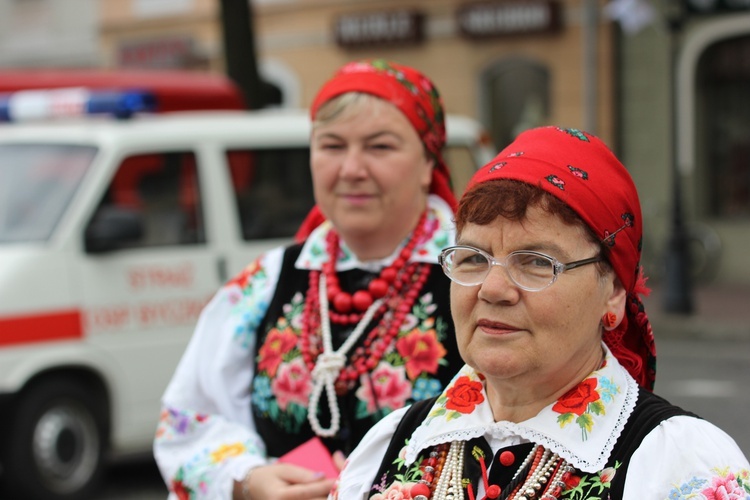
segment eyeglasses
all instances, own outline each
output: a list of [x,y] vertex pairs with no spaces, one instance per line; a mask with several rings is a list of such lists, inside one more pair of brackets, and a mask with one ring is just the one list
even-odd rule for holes
[[439,256],[439,261],[445,274],[453,281],[464,286],[475,286],[483,283],[494,265],[499,265],[503,267],[514,284],[525,291],[541,291],[554,283],[559,275],[569,270],[585,265],[601,261],[603,257],[599,256],[567,263],[562,263],[555,258],[539,252],[523,250],[512,252],[501,261],[496,259],[485,251],[469,246],[458,245],[444,249]]

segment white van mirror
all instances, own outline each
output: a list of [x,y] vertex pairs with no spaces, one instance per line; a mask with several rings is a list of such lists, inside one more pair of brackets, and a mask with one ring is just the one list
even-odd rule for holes
[[86,229],[84,246],[87,253],[102,253],[116,250],[129,243],[135,242],[141,239],[144,233],[144,225],[142,215],[136,211],[115,207],[107,207],[106,209],[99,211]]

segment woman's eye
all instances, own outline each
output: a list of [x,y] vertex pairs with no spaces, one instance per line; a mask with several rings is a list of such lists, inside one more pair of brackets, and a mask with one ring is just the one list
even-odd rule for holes
[[547,268],[551,267],[551,262],[546,258],[531,254],[524,254],[526,255],[516,254],[516,260],[520,266],[527,268]]
[[540,267],[547,268],[551,266],[551,262],[549,260],[539,257],[535,257],[537,258],[532,259],[532,265],[536,267]]
[[476,254],[472,253],[467,255],[457,255],[454,261],[456,266],[465,265],[469,266],[470,265],[476,266],[477,265],[485,265],[487,262],[486,258],[480,254]]
[[369,147],[374,150],[382,150],[380,151],[391,150],[395,148],[392,144],[384,143],[377,143],[375,144],[371,144]]

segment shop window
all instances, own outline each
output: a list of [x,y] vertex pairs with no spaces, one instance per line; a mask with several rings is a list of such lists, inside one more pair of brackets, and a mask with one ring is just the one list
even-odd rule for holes
[[495,147],[499,150],[514,140],[517,135],[525,130],[545,124],[549,114],[550,78],[548,68],[531,60],[514,58],[500,61],[484,72],[481,79],[482,92],[486,98],[481,102],[486,102],[483,120],[492,138]]
[[236,197],[236,205],[241,223],[242,236],[245,240],[279,238],[288,238],[294,235],[297,229],[314,204],[312,184],[309,163],[309,150],[305,148],[298,149],[260,150],[234,150],[227,152],[228,163]]
[[195,156],[191,151],[129,156],[122,161],[104,197],[92,219],[92,225],[115,212],[127,213],[138,218],[142,227],[141,237],[122,242],[119,246],[125,248],[156,247],[205,243],[205,231]]
[[723,41],[708,47],[701,57],[696,71],[698,84],[697,93],[698,103],[697,138],[699,146],[699,188],[701,199],[706,200],[706,212],[712,216],[730,218],[750,218],[750,91],[750,35]]

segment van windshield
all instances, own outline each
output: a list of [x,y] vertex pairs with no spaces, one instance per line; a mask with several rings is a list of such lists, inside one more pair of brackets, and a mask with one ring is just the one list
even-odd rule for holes
[[0,243],[15,242],[33,242],[46,241],[51,235],[73,197],[96,153],[96,148],[85,146],[52,144],[6,143],[0,145]]

